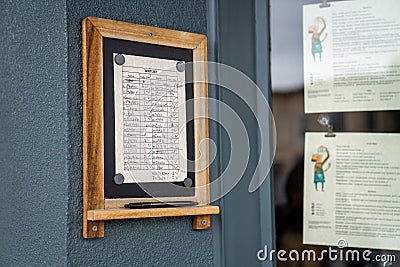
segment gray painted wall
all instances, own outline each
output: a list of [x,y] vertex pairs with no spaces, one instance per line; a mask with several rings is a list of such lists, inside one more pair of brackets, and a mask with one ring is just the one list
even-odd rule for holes
[[0,71],[0,173],[1,177],[0,194],[0,266],[58,266],[65,265],[67,261],[66,233],[67,191],[68,180],[67,141],[67,46],[65,3],[61,2],[55,3],[49,0],[25,1],[3,0],[0,9],[0,31],[1,35],[0,48]]
[[[250,145],[250,154],[247,167],[240,181],[222,200],[221,216],[222,220],[221,230],[223,239],[222,246],[224,251],[222,260],[226,266],[274,266],[274,262],[268,261],[262,262],[257,259],[257,252],[267,244],[269,249],[274,249],[274,232],[273,187],[271,174],[257,191],[249,193],[248,188],[259,159],[260,141],[269,143],[268,134],[264,132],[261,139],[258,122],[248,106],[238,96],[222,88],[219,95],[220,100],[229,105],[241,118],[246,128]],[[219,38],[218,43],[219,51],[218,56],[220,61],[241,71],[256,83],[264,94],[270,100],[269,72],[268,15],[269,0],[219,0],[219,12],[218,22]],[[219,144],[223,167],[230,161],[231,145],[229,139],[221,136]],[[248,104],[255,106],[258,102],[256,93],[250,88],[243,87],[242,90],[248,94],[250,100]],[[237,150],[246,151],[246,144],[234,144]],[[220,116],[222,121],[227,120],[222,112]]]
[[156,266],[211,266],[213,261],[213,240],[212,231],[192,231],[190,218],[147,219],[107,222],[105,226],[105,238],[85,241],[82,237],[82,166],[81,35],[81,20],[87,16],[94,16],[205,34],[207,30],[206,0],[178,0],[168,1],[142,0],[53,1],[45,0],[27,1],[3,0],[0,10],[1,49],[0,106],[0,170],[2,183],[0,189],[0,266]]
[[206,266],[212,264],[212,231],[192,231],[190,218],[174,218],[137,220],[106,222],[104,238],[95,240],[83,240],[81,230],[82,166],[81,157],[82,136],[81,123],[82,119],[81,104],[81,21],[88,16],[93,16],[179,30],[201,33],[205,34],[207,29],[206,1],[189,0],[160,1],[148,0],[122,0],[74,1],[67,1],[68,37],[68,81],[69,147],[70,151],[69,170],[68,245],[68,263],[72,266],[181,266]]

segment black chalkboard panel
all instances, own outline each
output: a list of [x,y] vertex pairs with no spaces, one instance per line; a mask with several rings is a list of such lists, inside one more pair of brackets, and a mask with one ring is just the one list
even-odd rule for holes
[[[116,53],[174,60],[189,62],[193,62],[193,50],[180,48],[172,47],[108,38],[103,37],[103,87],[104,93],[103,95],[104,113],[104,190],[105,198],[143,198],[166,197],[186,197],[195,195],[195,172],[188,172],[187,177],[194,181],[190,187],[184,186],[183,182],[169,183],[170,182],[134,183],[125,183],[120,185],[114,184],[115,168],[115,129],[114,106],[114,85],[113,54]],[[187,152],[188,164],[194,160],[195,149],[194,136],[194,124],[193,120],[189,120],[194,114],[193,106],[186,108],[186,116],[190,122],[186,125],[187,141]],[[185,84],[186,101],[193,98],[193,84]],[[186,72],[186,80],[192,80],[190,76],[194,74]],[[188,170],[194,169],[189,166]]]

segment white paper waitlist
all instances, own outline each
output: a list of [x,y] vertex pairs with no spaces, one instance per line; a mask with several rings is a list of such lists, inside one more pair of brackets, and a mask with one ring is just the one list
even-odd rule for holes
[[178,71],[176,67],[179,61],[128,55],[122,55],[125,62],[121,65],[114,62],[115,145],[115,156],[116,172],[124,175],[125,183],[164,182],[173,182],[182,181],[187,177],[186,140],[185,77],[185,71]]

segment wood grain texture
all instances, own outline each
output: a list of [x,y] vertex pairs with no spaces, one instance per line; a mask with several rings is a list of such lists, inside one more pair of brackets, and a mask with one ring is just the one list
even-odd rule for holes
[[89,210],[87,213],[87,217],[89,221],[102,221],[106,220],[129,219],[140,218],[163,217],[188,216],[210,214],[219,214],[219,206],[210,206],[206,205],[208,206],[194,207],[159,208],[141,209],[109,209]]
[[134,41],[161,45],[175,47],[191,49],[195,49],[198,45],[205,37],[204,35],[167,29],[149,26],[140,25],[129,23],[93,17],[87,17],[101,34],[102,36],[112,38]]
[[[193,51],[193,57],[194,65],[193,63],[194,87],[194,96],[197,100],[195,101],[194,110],[195,122],[194,120],[195,135],[194,140],[195,138],[196,178],[197,201],[201,204],[209,204],[209,149],[207,140],[209,136],[208,123],[208,105],[207,101],[208,93],[207,83],[202,81],[207,81],[207,70],[206,66],[207,56],[207,40],[205,37]],[[202,141],[202,146],[200,149],[200,144]]]
[[[219,214],[219,207],[209,205],[210,200],[209,181],[209,171],[208,167],[209,161],[208,141],[203,143],[201,153],[199,147],[199,142],[208,138],[207,102],[203,99],[201,103],[196,103],[194,108],[195,120],[195,159],[202,159],[196,162],[196,172],[195,176],[196,192],[194,197],[182,198],[171,198],[159,199],[165,201],[179,201],[188,200],[197,202],[202,206],[190,207],[167,208],[135,210],[123,209],[124,204],[134,202],[152,201],[155,199],[104,199],[104,144],[103,99],[103,51],[102,42],[104,37],[189,49],[193,49],[193,60],[195,64],[193,71],[195,81],[207,81],[207,71],[206,64],[199,64],[195,62],[207,62],[207,39],[205,35],[178,31],[91,17],[87,17],[82,24],[83,107],[83,237],[88,238],[104,237],[104,220],[178,216],[193,216],[193,229],[206,229],[210,227],[210,214]],[[208,98],[207,82],[194,82],[194,98]]]
[[85,19],[82,25],[82,35],[83,85],[83,237],[88,238],[104,237],[104,222],[97,222],[95,226],[87,220],[87,210],[98,209],[104,208],[104,135],[103,112],[103,85],[102,78],[103,74],[102,53],[102,37],[89,20]]
[[[196,169],[196,190],[197,202],[201,204],[210,204],[209,179],[209,149],[207,140],[209,136],[208,121],[208,102],[205,100],[208,96],[208,84],[204,81],[207,81],[207,38],[204,38],[194,50],[193,53],[194,69],[193,67],[194,75],[194,98],[203,99],[202,101],[196,102],[194,109],[195,109],[194,114],[199,117],[195,121],[195,137],[196,159],[200,158],[200,152],[199,145],[202,140],[203,149],[202,153],[203,158],[203,162],[198,162]],[[198,230],[203,229],[208,229],[210,226],[210,215],[204,215],[202,216],[194,216],[192,222],[193,228]],[[206,220],[206,224],[202,223]],[[205,169],[204,166],[208,166]]]

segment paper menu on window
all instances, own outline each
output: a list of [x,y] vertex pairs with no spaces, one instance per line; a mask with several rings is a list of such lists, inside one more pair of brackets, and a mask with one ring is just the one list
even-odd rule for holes
[[353,1],[330,2],[330,7],[321,8],[319,4],[303,6],[303,41],[304,73],[304,91],[305,113],[334,112],[381,110],[395,110],[400,109],[400,0],[359,0]]
[[337,133],[336,137],[325,137],[323,133],[306,133],[305,141],[304,178],[303,238],[303,243],[309,244],[337,246],[338,240],[346,240],[349,247],[361,247],[375,249],[400,249],[400,159],[398,155],[400,151],[400,134],[356,133]]
[[124,59],[123,64],[114,63],[114,82],[115,140],[115,159],[116,173],[122,173],[125,179],[123,183],[166,182],[172,182],[183,181],[187,176],[186,143],[185,74],[185,70],[178,70],[176,66],[179,61],[130,55],[122,55]]

